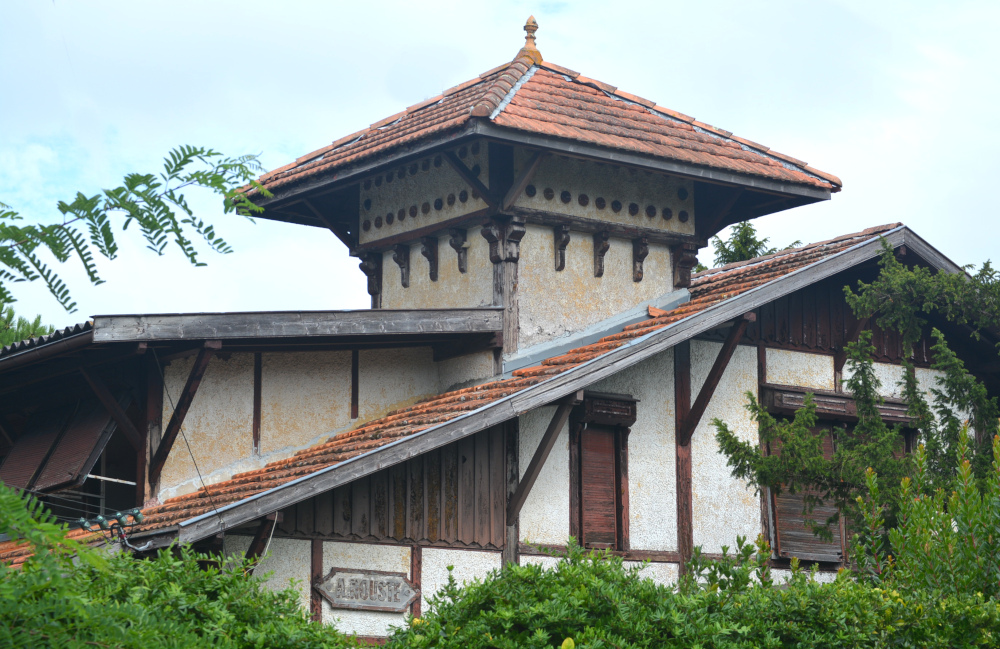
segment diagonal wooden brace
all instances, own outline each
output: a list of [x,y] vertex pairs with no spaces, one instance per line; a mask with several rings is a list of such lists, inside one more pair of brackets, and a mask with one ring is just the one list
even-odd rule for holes
[[508,504],[506,522],[508,526],[514,525],[535,481],[540,473],[542,467],[553,447],[560,431],[566,423],[573,407],[583,402],[583,391],[578,391],[560,402],[526,470]]
[[82,367],[79,370],[84,379],[113,420],[135,450],[145,453],[143,439],[141,435],[106,385],[98,376],[92,374]]
[[445,151],[444,156],[447,161],[465,182],[480,195],[484,202],[486,202],[490,209],[494,210],[498,209],[498,203],[496,199],[485,186],[459,158],[453,151]]
[[255,561],[254,566],[249,569],[248,574],[252,574],[256,565],[256,560],[262,556],[266,548],[267,542],[271,537],[275,526],[283,521],[283,514],[279,511],[266,515],[261,519],[251,543],[246,552],[246,559]]
[[748,312],[735,319],[728,335],[696,399],[677,434],[677,443],[682,446],[687,446],[711,399],[745,331],[748,324],[756,320],[756,313]]

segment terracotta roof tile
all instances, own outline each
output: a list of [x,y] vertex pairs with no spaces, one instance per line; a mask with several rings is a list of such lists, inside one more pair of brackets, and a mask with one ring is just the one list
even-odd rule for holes
[[[322,175],[463,127],[470,118],[491,119],[498,126],[603,146],[732,172],[839,191],[840,183],[838,177],[813,169],[795,158],[786,156],[680,113],[548,61],[537,63],[537,54],[522,50],[516,59],[376,123],[369,128],[340,139],[289,164],[262,175],[260,182],[271,190]],[[512,94],[515,85],[533,68],[536,72]],[[697,133],[688,124],[693,124],[708,133]],[[499,111],[500,104],[509,98],[511,102]],[[754,150],[745,152],[740,144]]]
[[[639,337],[700,312],[720,302],[767,283],[895,228],[901,224],[889,224],[744,262],[704,271],[693,276],[689,302],[669,311],[654,311],[655,317],[629,326],[596,342],[544,361],[539,365],[514,371],[512,378],[497,380],[428,398],[412,406],[396,411],[281,460],[269,463],[263,468],[234,475],[231,479],[211,485],[144,510],[146,519],[139,531],[162,530],[221,506],[237,502],[431,427],[533,386],[548,378],[606,354]],[[4,557],[4,545],[0,544],[0,560]]]

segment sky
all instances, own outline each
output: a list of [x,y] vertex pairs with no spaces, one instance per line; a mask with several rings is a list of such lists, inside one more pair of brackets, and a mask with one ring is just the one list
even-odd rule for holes
[[[996,257],[1000,226],[992,188],[1000,175],[1000,84],[998,80],[1000,3],[893,1],[629,2],[270,2],[5,0],[0,5],[0,199],[33,223],[59,220],[56,202],[117,185],[129,171],[159,172],[166,151],[183,143],[211,147],[228,155],[259,153],[265,169],[275,168],[513,58],[523,43],[522,26],[530,13],[538,20],[537,45],[546,59],[783,152],[842,178],[845,189],[826,202],[764,217],[754,223],[774,245],[817,240],[901,220],[958,264],[977,264]],[[356,261],[330,232],[224,214],[215,197],[188,194],[199,216],[214,224],[236,251],[231,254],[202,253],[207,266],[194,269],[176,249],[159,258],[135,232],[122,233],[119,258],[98,264],[106,283],[92,287],[76,263],[59,267],[80,309],[68,314],[38,283],[16,285],[16,311],[61,327],[97,314],[130,313],[368,308],[368,294]],[[711,248],[701,258],[711,266]]]

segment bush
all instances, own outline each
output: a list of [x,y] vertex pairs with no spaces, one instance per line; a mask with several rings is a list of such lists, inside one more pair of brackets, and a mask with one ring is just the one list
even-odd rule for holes
[[931,599],[917,591],[904,593],[854,582],[845,571],[831,584],[819,584],[796,566],[791,579],[784,587],[749,586],[751,579],[760,579],[765,562],[757,562],[752,549],[740,543],[736,554],[715,565],[701,564],[695,578],[683,581],[679,590],[638,578],[637,569],[624,568],[623,559],[570,546],[565,557],[550,571],[537,565],[509,566],[461,589],[453,580],[432,599],[429,614],[397,632],[390,638],[389,647],[456,649],[503,648],[632,648],[841,647],[924,647],[995,646],[1000,640],[1000,605],[976,593]]
[[149,649],[180,647],[247,648],[299,647],[312,648],[337,648],[357,645],[330,627],[312,623],[298,605],[297,594],[291,590],[271,592],[260,578],[246,576],[247,563],[235,562],[220,567],[213,557],[184,548],[163,550],[155,559],[140,560],[125,552],[110,556],[65,539],[64,532],[36,503],[28,500],[28,508],[17,493],[0,484],[0,532],[31,541],[36,554],[17,570],[0,564],[0,646],[14,648],[131,647]]

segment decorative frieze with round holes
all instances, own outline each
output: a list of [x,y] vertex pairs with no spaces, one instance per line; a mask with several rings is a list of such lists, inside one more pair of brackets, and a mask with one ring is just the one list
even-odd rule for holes
[[[694,214],[693,181],[686,179],[612,165],[557,156],[547,156],[513,207],[536,210],[685,234],[694,234]],[[529,158],[529,152],[517,151],[515,155],[515,178]]]
[[[487,205],[482,199],[451,166],[441,153],[370,176],[361,182],[360,201],[360,244],[367,244],[486,209]],[[488,158],[486,144],[473,143],[452,150],[460,160],[488,188]]]

